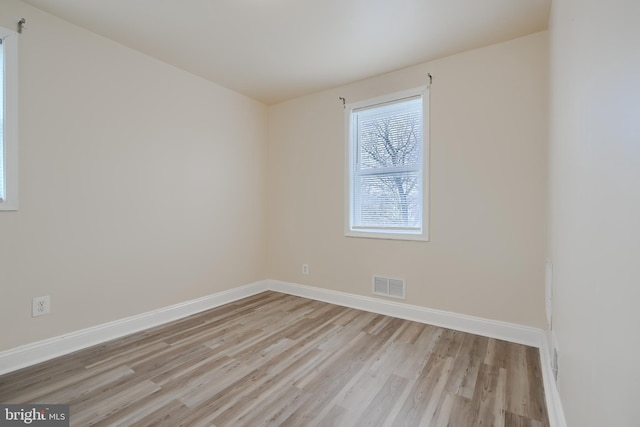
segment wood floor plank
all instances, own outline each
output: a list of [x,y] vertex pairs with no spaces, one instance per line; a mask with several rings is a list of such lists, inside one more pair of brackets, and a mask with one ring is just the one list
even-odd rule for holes
[[143,381],[110,396],[106,406],[103,401],[95,402],[90,405],[86,405],[80,409],[74,407],[70,412],[70,418],[74,425],[92,425],[112,415],[117,416],[118,412],[133,404],[137,401],[162,389],[151,381]]
[[450,371],[453,361],[451,357],[441,354],[433,354],[426,366],[422,374],[415,382],[408,399],[405,399],[404,404],[395,419],[392,427],[427,425],[433,414],[433,410],[432,403],[437,403],[440,399]]
[[543,388],[539,386],[543,381],[538,350],[530,347],[525,348],[527,364],[526,370],[528,375],[528,382],[529,388],[528,393],[530,401],[529,406],[529,418],[542,422],[544,424],[546,421],[546,406],[544,390]]
[[401,394],[401,392],[406,386],[409,381],[405,378],[394,375],[390,375],[383,385],[372,390],[377,392],[372,401],[366,407],[357,422],[357,426],[376,426],[381,425],[388,416]]
[[0,403],[57,403],[70,405],[71,426],[214,426],[218,427],[293,426],[309,427],[404,426],[460,427],[475,426],[513,427],[518,426],[549,427],[538,349],[507,342],[274,292],[266,292],[189,317],[143,331],[0,377]]
[[438,412],[432,427],[450,427],[458,425],[450,422],[452,410],[456,397],[451,393],[446,393],[439,408],[438,407]]
[[469,398],[473,397],[477,377],[480,366],[485,358],[486,353],[489,340],[487,338],[469,334],[465,334],[460,352],[455,359],[449,383],[447,387],[450,392]]
[[[180,420],[186,417],[190,410],[190,409],[180,402],[176,400],[172,400],[163,406],[136,420],[124,418],[121,423],[130,427],[164,426],[175,426],[179,424]],[[112,423],[110,424],[105,424],[105,427],[115,425]],[[94,427],[101,427],[98,423]]]
[[515,414],[518,414],[528,418],[530,414],[530,407],[531,403],[529,389],[529,375],[517,375],[517,372],[527,372],[526,348],[523,346],[510,346],[508,352],[508,371],[509,373],[507,377],[508,385],[510,391],[507,397],[507,410]]
[[500,418],[500,414],[496,413],[495,408],[498,395],[498,388],[501,377],[501,371],[504,369],[489,365],[484,364],[481,365],[476,383],[476,390],[474,394],[475,399],[472,399],[472,412],[474,420],[485,420],[484,424],[498,427],[496,426]]

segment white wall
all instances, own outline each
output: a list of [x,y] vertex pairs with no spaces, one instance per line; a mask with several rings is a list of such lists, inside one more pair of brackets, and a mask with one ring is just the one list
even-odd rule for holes
[[559,345],[559,388],[568,424],[572,426],[637,426],[640,419],[638,392],[640,341],[640,313],[636,307],[640,298],[640,24],[640,2],[633,0],[554,0],[551,23],[551,83],[552,90],[550,162],[551,218],[550,252],[554,265],[555,290],[554,329]]
[[[267,111],[264,105],[88,32],[14,0],[0,2],[0,25],[13,28],[22,16],[28,22],[20,40],[20,212],[0,212],[0,350],[73,331],[264,279],[264,217]],[[52,297],[52,315],[36,318],[30,316],[31,298],[44,295]]]
[[[544,259],[546,228],[546,156],[548,104],[547,66],[548,52],[547,33],[543,32],[504,43],[464,53],[269,107],[268,196],[268,270],[270,278],[305,284],[362,295],[371,295],[371,273],[405,278],[407,282],[407,302],[416,305],[544,328]],[[344,115],[339,96],[353,102],[426,84],[428,71],[434,76],[431,94],[430,242],[393,241],[344,237]],[[301,275],[301,265],[305,262],[310,264],[310,275]]]

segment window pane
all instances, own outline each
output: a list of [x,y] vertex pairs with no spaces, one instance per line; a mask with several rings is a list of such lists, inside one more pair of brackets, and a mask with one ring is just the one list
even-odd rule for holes
[[421,98],[409,100],[367,109],[356,112],[356,126],[358,149],[357,168],[361,170],[381,168],[416,167],[421,165],[422,131],[422,102]]
[[404,228],[421,228],[421,220],[420,172],[414,172],[360,176],[357,184],[360,190],[356,193],[357,217],[353,219],[356,227],[379,228],[385,227]]
[[5,192],[5,185],[4,180],[5,174],[4,151],[4,78],[4,51],[2,42],[0,40],[0,200],[5,200],[6,197]]
[[17,170],[18,166],[17,155],[17,136],[18,131],[17,114],[17,94],[18,86],[17,81],[18,77],[17,72],[17,34],[0,26],[0,151],[0,211],[15,211],[18,207],[18,199]]

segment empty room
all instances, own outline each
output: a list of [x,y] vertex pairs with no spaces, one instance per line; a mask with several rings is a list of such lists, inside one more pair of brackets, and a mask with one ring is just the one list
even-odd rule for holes
[[0,137],[0,426],[435,426],[633,427],[639,422],[640,287],[640,2],[633,0],[376,0],[222,0],[218,1],[138,0],[0,0],[1,119]]

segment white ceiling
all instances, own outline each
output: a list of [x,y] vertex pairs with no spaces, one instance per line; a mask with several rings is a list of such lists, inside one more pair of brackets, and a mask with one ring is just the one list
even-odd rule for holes
[[333,87],[456,53],[500,42],[546,29],[551,0],[54,0],[22,0],[32,5],[68,21],[154,57],[268,104]]

